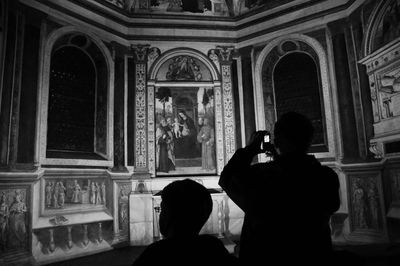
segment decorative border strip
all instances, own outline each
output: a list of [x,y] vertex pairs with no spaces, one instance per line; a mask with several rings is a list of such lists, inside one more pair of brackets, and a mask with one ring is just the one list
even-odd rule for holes
[[225,164],[224,161],[224,144],[223,119],[222,102],[222,98],[221,87],[217,86],[214,89],[215,111],[215,116],[216,124],[215,122],[216,138],[216,142],[217,174],[219,175],[222,171]]
[[135,166],[137,168],[142,169],[147,167],[147,151],[146,144],[147,146],[146,136],[147,132],[146,123],[146,91],[145,93],[146,85],[146,64],[140,63],[135,65],[136,104],[136,128],[135,149],[136,153]]
[[232,81],[231,76],[231,66],[232,65],[228,64],[221,65],[222,79],[222,92],[224,112],[224,119],[225,141],[225,160],[228,161],[232,157],[236,150],[235,127],[234,115],[233,108]]

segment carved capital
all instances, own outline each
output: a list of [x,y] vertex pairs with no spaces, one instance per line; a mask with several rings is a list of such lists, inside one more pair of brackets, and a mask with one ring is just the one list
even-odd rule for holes
[[219,53],[219,58],[222,64],[223,63],[231,63],[233,55],[233,54],[235,50],[233,46],[218,46],[216,47]]
[[133,51],[134,59],[137,63],[144,63],[147,61],[147,57],[150,45],[146,44],[138,44],[136,45],[131,45],[131,50]]

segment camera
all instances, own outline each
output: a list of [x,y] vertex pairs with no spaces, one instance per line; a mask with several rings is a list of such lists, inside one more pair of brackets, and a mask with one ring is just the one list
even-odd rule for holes
[[261,149],[263,152],[267,151],[268,144],[270,143],[270,135],[271,134],[267,133],[264,135],[263,142],[261,144]]

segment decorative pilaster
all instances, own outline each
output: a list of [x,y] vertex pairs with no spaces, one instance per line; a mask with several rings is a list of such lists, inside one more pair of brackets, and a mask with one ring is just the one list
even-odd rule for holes
[[217,46],[219,53],[221,74],[222,80],[222,96],[224,124],[225,151],[225,162],[227,162],[232,156],[236,150],[235,127],[234,112],[234,108],[232,86],[232,57],[234,50],[234,48],[230,46]]
[[148,139],[147,135],[148,127],[147,123],[148,119],[147,100],[146,90],[147,76],[147,56],[149,45],[132,45],[131,49],[133,52],[135,68],[134,67],[135,75],[135,121],[136,119],[135,128],[135,169],[137,172],[148,173],[149,169],[148,162]]
[[128,172],[125,164],[125,122],[124,118],[125,106],[125,58],[126,48],[116,43],[112,43],[112,53],[115,64],[114,95],[114,166],[112,170],[118,172]]
[[222,96],[221,87],[218,86],[214,87],[215,110],[215,115],[216,119],[215,123],[216,137],[216,144],[217,172],[218,176],[221,173],[225,164],[224,159],[224,139],[223,130],[224,132],[223,121],[222,100]]
[[12,3],[11,11],[8,20],[8,26],[6,32],[7,35],[5,44],[4,65],[5,67],[2,74],[3,80],[0,90],[0,161],[0,165],[10,168],[15,168],[17,161],[19,123],[20,109],[21,87],[21,78],[22,62],[24,38],[24,33],[25,19],[23,15],[18,9],[17,5]]
[[156,162],[155,153],[156,155],[155,146],[156,146],[155,141],[155,118],[154,114],[155,106],[155,90],[154,86],[148,86],[147,91],[147,101],[148,107],[147,105],[148,115],[148,165],[149,173],[153,176],[155,176],[156,168]]

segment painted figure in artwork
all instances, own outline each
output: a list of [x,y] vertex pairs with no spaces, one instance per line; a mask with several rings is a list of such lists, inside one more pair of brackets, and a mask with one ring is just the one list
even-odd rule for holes
[[45,188],[45,197],[46,207],[51,207],[52,197],[52,191],[53,191],[51,182],[49,182],[51,181],[47,182],[47,184]]
[[181,126],[182,128],[183,126],[183,125],[179,123],[179,119],[176,117],[175,116],[174,121],[172,124],[172,128],[174,135],[175,138],[181,138],[182,136]]
[[4,250],[6,246],[7,238],[8,217],[9,215],[9,207],[7,203],[7,198],[5,193],[4,191],[0,197],[0,250]]
[[90,185],[90,202],[91,204],[95,204],[96,202],[96,190],[97,192],[95,182],[92,181]]
[[26,219],[25,215],[27,211],[27,208],[21,197],[20,191],[15,191],[14,200],[10,207],[9,226],[9,234],[8,245],[15,248],[20,247],[25,245],[26,237]]
[[124,190],[124,189],[121,188],[120,190],[119,207],[119,227],[122,231],[123,230],[127,229],[128,221],[128,205],[129,199]]
[[74,180],[73,189],[72,199],[72,203],[78,203],[82,202],[80,200],[80,196],[81,188],[77,181],[78,180]]
[[365,194],[364,190],[358,182],[353,183],[353,205],[355,217],[355,223],[357,227],[362,228],[367,228],[366,210],[365,199]]
[[102,204],[101,193],[101,189],[99,184],[98,183],[97,181],[96,183],[96,204]]
[[157,156],[157,170],[163,172],[168,172],[175,169],[175,162],[174,149],[173,136],[171,131],[164,117],[162,117],[156,131],[157,151],[156,150]]
[[59,196],[59,183],[57,182],[53,182],[55,183],[54,187],[53,196],[53,208],[58,208],[59,206],[58,202]]
[[378,206],[379,206],[377,195],[376,187],[374,183],[371,183],[369,186],[367,193],[369,207],[370,215],[371,215],[370,219],[370,223],[372,227],[376,229],[379,227],[379,223],[378,222],[379,216],[378,212],[379,212]]
[[192,118],[188,116],[184,110],[179,110],[178,113],[179,119],[179,123],[183,125],[182,132],[182,137],[176,141],[177,148],[180,149],[176,152],[179,153],[180,158],[193,158],[198,156],[197,141],[197,131],[194,122]]
[[202,169],[208,170],[212,170],[215,169],[215,160],[214,145],[215,139],[214,134],[214,130],[211,126],[208,118],[204,118],[203,123],[203,125],[198,134],[197,138],[198,142],[202,144]]
[[59,193],[58,198],[58,203],[60,208],[63,208],[64,206],[65,201],[65,197],[66,189],[62,182],[60,180],[58,188],[59,192],[57,193]]

